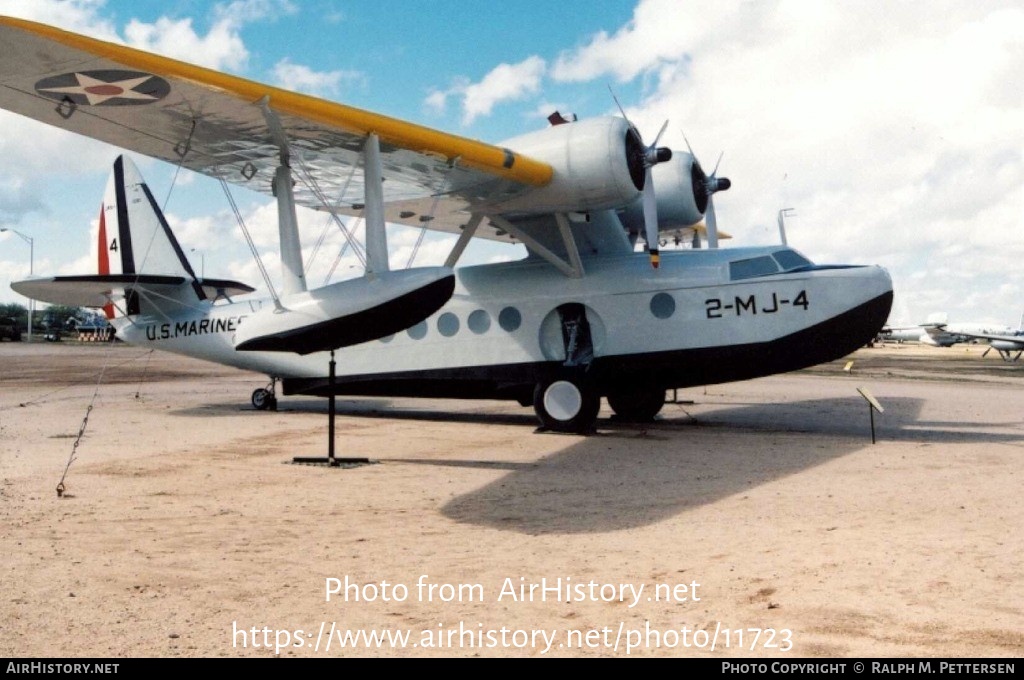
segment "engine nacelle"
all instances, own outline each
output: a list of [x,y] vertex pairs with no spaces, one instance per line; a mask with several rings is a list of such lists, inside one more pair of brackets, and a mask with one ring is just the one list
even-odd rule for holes
[[554,126],[505,141],[501,145],[525,156],[548,163],[553,169],[552,179],[546,186],[520,193],[507,200],[488,203],[488,211],[527,214],[558,212],[576,212],[620,208],[638,199],[644,183],[642,159],[642,143],[630,130],[628,122],[620,117],[601,117]]
[[[700,183],[706,179],[702,170],[691,154],[677,151],[669,161],[657,164],[652,169],[652,176],[657,202],[658,228],[659,232],[669,231],[690,227],[698,223],[702,220],[708,204],[707,194],[699,189]],[[642,200],[638,197],[628,205],[620,215],[621,222],[630,233],[644,234],[644,220]]]

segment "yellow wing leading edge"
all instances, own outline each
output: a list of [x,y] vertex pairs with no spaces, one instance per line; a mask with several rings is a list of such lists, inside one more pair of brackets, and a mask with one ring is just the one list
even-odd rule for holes
[[454,232],[469,220],[469,207],[549,183],[553,173],[551,166],[504,148],[323,99],[278,88],[162,56],[21,19],[0,16],[0,106],[19,114],[271,195],[274,171],[281,163],[280,139],[270,127],[263,106],[273,112],[289,145],[296,185],[297,204],[349,214],[359,212],[364,193],[361,174],[352,170],[361,164],[361,151],[367,135],[374,133],[380,138],[386,203],[399,207],[387,210],[388,221]]

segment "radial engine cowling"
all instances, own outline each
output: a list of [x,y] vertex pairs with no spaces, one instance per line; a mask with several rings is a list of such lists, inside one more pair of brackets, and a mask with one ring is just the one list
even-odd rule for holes
[[[652,179],[656,189],[658,224],[659,233],[693,226],[702,220],[708,205],[708,195],[703,186],[703,182],[708,181],[706,175],[690,153],[676,151],[670,161],[660,163],[652,168]],[[644,230],[644,218],[641,199],[637,198],[629,204],[620,216],[628,232],[642,234]]]
[[600,117],[551,127],[506,141],[501,145],[525,156],[548,163],[553,169],[553,178],[546,186],[519,194],[513,198],[488,205],[489,209],[499,212],[528,214],[558,212],[576,212],[620,208],[638,199],[644,184],[641,141],[630,130],[628,122],[620,117]]

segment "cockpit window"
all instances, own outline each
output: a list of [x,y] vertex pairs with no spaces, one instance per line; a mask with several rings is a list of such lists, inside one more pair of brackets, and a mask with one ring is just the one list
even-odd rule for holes
[[775,261],[769,256],[760,256],[757,257],[730,262],[730,280],[737,280],[746,279],[778,273],[779,268]]
[[765,255],[744,259],[736,260],[729,263],[731,280],[739,280],[771,275],[779,273],[819,268],[805,257],[794,250],[786,248],[776,251],[770,255]]
[[792,250],[781,250],[772,254],[783,270],[789,270],[812,266],[812,263],[800,254]]

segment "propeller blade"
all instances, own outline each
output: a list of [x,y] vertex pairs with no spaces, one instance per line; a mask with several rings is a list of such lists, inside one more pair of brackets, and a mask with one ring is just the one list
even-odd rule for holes
[[718,248],[718,237],[716,217],[713,202],[713,197],[709,195],[707,210],[705,214],[705,218],[707,229],[707,239],[709,248]]
[[[616,96],[614,91],[609,84],[608,87],[609,91],[617,107],[625,120],[629,123],[629,119],[619,101]],[[630,123],[630,124],[632,128],[632,124]]]
[[645,182],[642,194],[642,202],[645,225],[645,236],[652,266],[657,269],[660,263],[658,233],[657,202],[652,179],[651,165],[647,165],[645,172]]
[[712,174],[711,172],[711,177],[714,178],[716,177],[718,168],[721,161],[724,155],[724,151],[721,152],[715,165]]
[[690,156],[695,158],[692,148],[685,134],[685,132],[682,132],[683,137],[687,147]]
[[666,120],[659,132],[650,146],[650,148],[656,147],[658,142],[665,131],[669,122],[670,121]]

